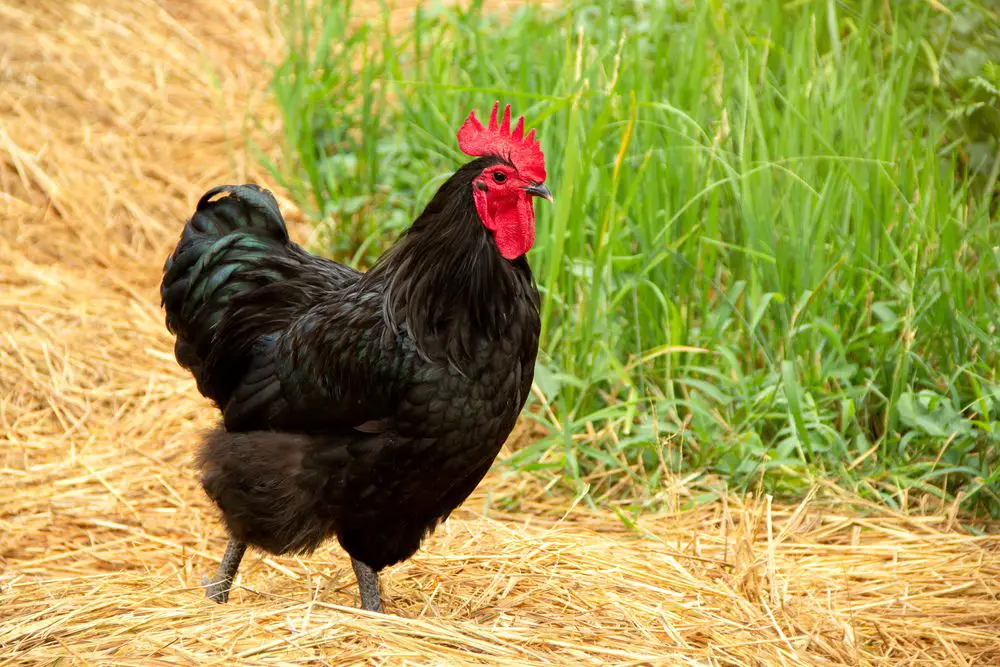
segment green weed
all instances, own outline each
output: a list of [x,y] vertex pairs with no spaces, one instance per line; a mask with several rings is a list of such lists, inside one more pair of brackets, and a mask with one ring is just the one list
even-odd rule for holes
[[322,243],[339,259],[365,266],[381,253],[460,162],[453,133],[471,108],[486,112],[496,98],[512,105],[541,136],[556,205],[538,207],[537,244],[530,257],[543,295],[544,335],[536,381],[543,398],[530,412],[549,435],[517,451],[507,463],[528,470],[556,470],[593,500],[626,500],[634,509],[659,501],[665,472],[699,471],[737,486],[760,484],[779,495],[798,495],[823,478],[899,506],[912,494],[960,501],[965,508],[1000,515],[1000,381],[998,377],[1000,230],[995,218],[1000,151],[1000,36],[995,12],[961,2],[947,15],[928,2],[719,0],[698,3],[576,0],[557,10],[529,8],[498,17],[481,8],[421,8],[404,31],[390,30],[387,9],[372,23],[352,19],[351,3],[323,0],[307,11],[299,1],[285,3],[285,29],[292,48],[275,72],[274,91],[284,119],[287,155],[272,171],[326,231]]

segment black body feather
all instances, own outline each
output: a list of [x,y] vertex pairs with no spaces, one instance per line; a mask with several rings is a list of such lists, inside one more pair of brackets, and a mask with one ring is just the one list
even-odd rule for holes
[[165,266],[161,290],[168,328],[176,335],[175,356],[196,378],[199,390],[221,408],[224,426],[207,437],[199,458],[204,489],[220,509],[232,537],[275,553],[308,552],[334,534],[350,555],[377,570],[412,556],[424,536],[467,497],[486,473],[513,426],[530,390],[539,336],[538,295],[526,260],[505,261],[475,212],[471,180],[497,158],[480,158],[463,167],[444,184],[416,221],[367,274],[307,253],[290,240],[273,196],[256,186],[222,186],[205,193]]

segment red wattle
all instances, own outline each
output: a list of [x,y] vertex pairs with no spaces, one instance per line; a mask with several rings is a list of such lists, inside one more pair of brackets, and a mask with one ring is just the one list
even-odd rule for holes
[[535,224],[532,198],[526,195],[493,199],[488,199],[485,193],[477,190],[473,193],[478,214],[484,225],[493,232],[497,248],[505,259],[512,260],[524,255],[533,246],[535,235]]

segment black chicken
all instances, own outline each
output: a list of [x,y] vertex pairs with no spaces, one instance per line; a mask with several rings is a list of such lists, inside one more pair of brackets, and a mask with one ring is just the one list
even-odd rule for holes
[[499,123],[496,103],[487,128],[471,113],[457,134],[461,151],[475,157],[445,182],[415,222],[366,274],[309,253],[290,240],[276,201],[268,191],[253,185],[215,187],[203,196],[164,268],[161,295],[178,362],[194,374],[200,393],[214,401],[223,414],[223,426],[206,436],[199,457],[203,488],[220,509],[231,539],[215,578],[205,581],[208,598],[225,603],[247,544],[277,554],[309,552],[334,534],[352,559],[364,610],[382,611],[377,572],[412,555],[427,534],[465,500],[486,473],[515,422],[531,387],[539,334],[538,293],[525,255],[535,240],[533,197],[552,198],[545,183],[544,157],[533,131],[525,137],[523,117],[511,131],[509,105]]

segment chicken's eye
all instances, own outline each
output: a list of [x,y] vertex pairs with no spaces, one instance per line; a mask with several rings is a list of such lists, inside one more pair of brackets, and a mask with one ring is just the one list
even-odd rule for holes
[[500,171],[494,171],[493,174],[493,178],[495,182],[499,183],[503,183],[507,180],[507,176],[504,172]]

